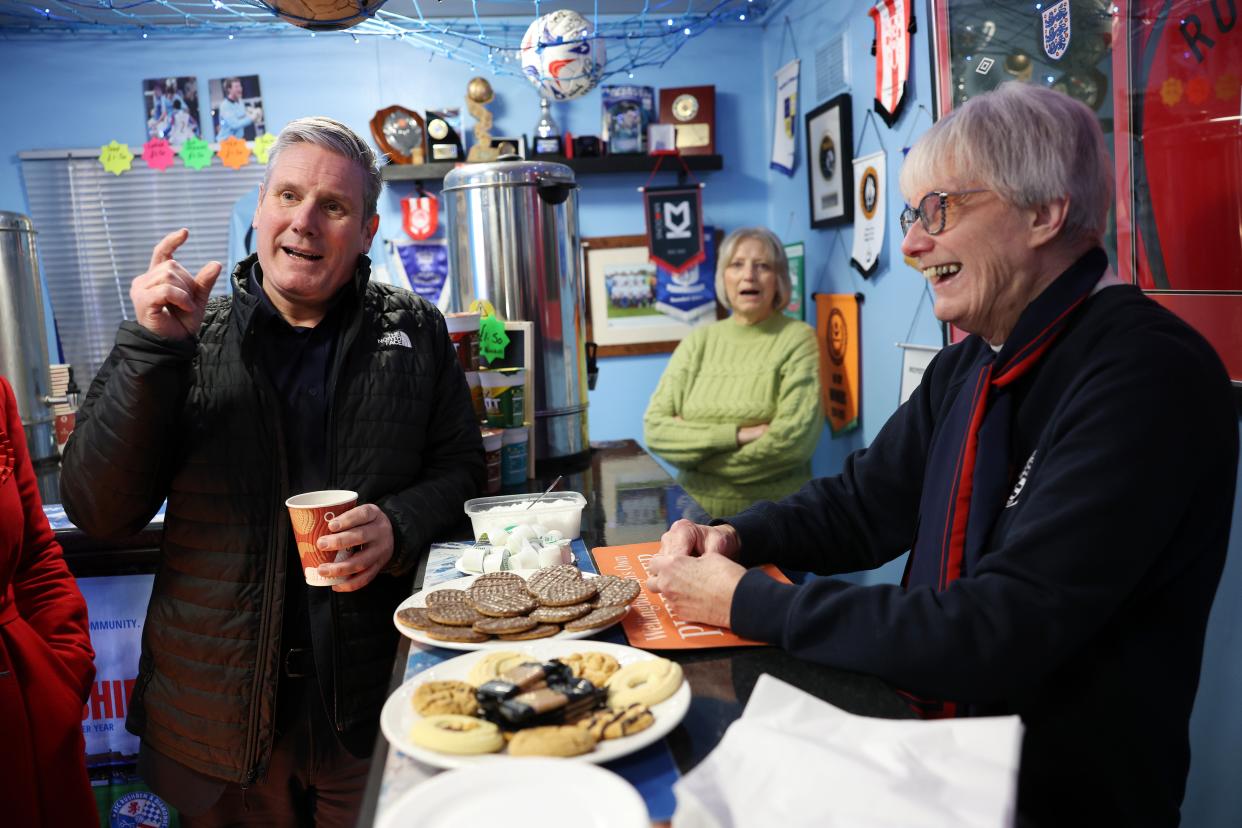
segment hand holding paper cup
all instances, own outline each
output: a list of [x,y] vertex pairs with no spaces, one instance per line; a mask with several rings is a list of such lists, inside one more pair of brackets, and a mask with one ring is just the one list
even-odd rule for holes
[[318,574],[318,565],[345,561],[357,549],[353,547],[337,551],[319,550],[317,543],[319,538],[332,533],[328,526],[332,520],[356,506],[358,497],[356,492],[345,490],[323,490],[296,495],[286,500],[306,582],[314,586],[329,586],[343,582],[346,578],[328,578]]

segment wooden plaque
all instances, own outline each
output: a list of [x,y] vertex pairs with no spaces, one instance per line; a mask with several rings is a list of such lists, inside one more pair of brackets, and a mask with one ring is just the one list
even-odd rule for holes
[[426,132],[424,118],[417,113],[401,106],[390,106],[377,112],[370,121],[370,126],[373,137],[380,150],[388,155],[392,164],[424,164],[426,157],[425,152]]
[[683,155],[716,155],[715,90],[714,85],[667,88],[659,90],[659,123],[674,125],[676,134],[676,149]]

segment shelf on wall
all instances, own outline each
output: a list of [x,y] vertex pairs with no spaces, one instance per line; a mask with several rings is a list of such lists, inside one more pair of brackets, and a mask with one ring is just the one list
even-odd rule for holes
[[[659,156],[635,155],[613,155],[604,157],[567,159],[559,156],[541,156],[531,159],[565,164],[578,173],[585,174],[608,173],[651,173]],[[389,181],[431,181],[440,180],[460,162],[435,162],[419,165],[388,164],[381,169],[383,179]],[[724,169],[721,155],[695,155],[682,157],[691,171],[707,171]],[[659,172],[680,172],[682,168],[676,157],[665,156]]]

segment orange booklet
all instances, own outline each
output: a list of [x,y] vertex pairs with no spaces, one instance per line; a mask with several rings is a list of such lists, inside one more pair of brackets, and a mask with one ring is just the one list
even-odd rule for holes
[[[638,580],[642,592],[630,606],[631,611],[622,619],[622,627],[630,644],[635,647],[652,650],[710,648],[741,646],[764,646],[764,642],[755,641],[737,636],[728,629],[705,624],[688,623],[676,619],[670,612],[661,595],[652,593],[646,587],[646,562],[658,552],[659,542],[611,547],[598,547],[590,551],[600,573]],[[774,579],[784,583],[791,583],[775,566],[765,565],[762,570]]]

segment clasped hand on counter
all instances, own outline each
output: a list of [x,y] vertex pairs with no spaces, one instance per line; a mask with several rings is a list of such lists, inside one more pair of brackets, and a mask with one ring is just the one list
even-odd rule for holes
[[648,589],[663,595],[666,603],[680,620],[706,623],[722,627],[730,627],[730,613],[734,592],[746,569],[735,560],[741,544],[736,530],[731,525],[706,526],[681,518],[662,536],[660,550],[648,563]]

